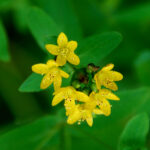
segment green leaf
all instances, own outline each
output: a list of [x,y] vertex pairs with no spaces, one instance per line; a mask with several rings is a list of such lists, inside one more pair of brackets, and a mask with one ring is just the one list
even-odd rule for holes
[[24,32],[24,34],[27,30],[27,20],[28,12],[30,8],[31,3],[30,5],[29,1],[25,0],[20,0],[22,1],[17,1],[17,3],[13,2],[15,3],[13,6],[13,18],[15,25],[16,29],[20,32]]
[[0,137],[0,146],[2,150],[28,150],[38,150],[52,148],[58,148],[60,143],[59,138],[58,132],[60,127],[62,126],[62,123],[59,117],[53,116],[49,116],[36,121],[30,124],[20,127],[5,134]]
[[41,81],[43,77],[42,75],[34,73],[32,73],[24,82],[20,87],[19,90],[21,92],[37,92],[41,91],[40,86]]
[[57,36],[61,31],[54,21],[53,20],[52,18],[51,18],[44,12],[40,9],[38,8],[32,8],[29,13],[28,22],[29,30],[30,28],[31,32],[36,40],[43,50],[45,50],[45,39],[50,36]]
[[10,60],[10,56],[8,52],[8,43],[6,33],[1,21],[0,22],[0,60],[5,61],[6,62]]
[[[73,150],[77,149],[79,150],[83,150],[83,148],[98,149],[99,147],[103,148],[100,143],[91,137],[86,135],[86,134],[81,132],[77,130],[71,126],[66,125],[66,124],[62,119],[60,115],[58,114],[59,115],[44,117],[34,122],[29,124],[10,131],[0,136],[0,146],[2,150],[30,150],[61,150]],[[88,139],[88,143],[87,145],[87,141]]]
[[148,24],[149,20],[150,7],[150,3],[149,2],[142,5],[141,4],[134,7],[130,9],[123,11],[125,12],[121,12],[115,17],[117,18],[115,18],[117,22],[123,23],[125,24],[129,24],[133,26],[134,25],[145,23],[147,22]]
[[[25,149],[32,150],[46,150],[50,149],[59,150],[73,150],[77,149],[79,150],[83,150],[83,148],[88,149],[88,148],[92,149],[97,149],[100,147],[104,149],[102,150],[105,150],[105,145],[99,141],[90,136],[85,134],[78,130],[74,127],[66,124],[62,118],[61,113],[60,111],[58,114],[51,116],[44,117],[34,122],[29,124],[10,131],[0,136],[0,145],[1,149],[6,150],[27,150]],[[88,143],[87,145],[87,141],[88,139]],[[65,114],[64,112],[63,115]]]
[[140,150],[148,150],[147,147],[144,147]]
[[12,6],[13,0],[1,0],[0,3],[0,13],[2,13],[8,11]]
[[80,26],[77,15],[76,14],[72,8],[73,8],[72,3],[72,1],[64,0],[53,0],[55,1],[47,0],[33,0],[34,3],[39,7],[43,9],[46,13],[50,15],[55,22],[59,25],[60,25],[63,31],[68,37],[69,39],[73,40],[77,40],[81,39],[82,35]]
[[147,115],[147,114],[143,113],[145,114],[136,115],[138,116],[132,118],[128,123],[125,128],[120,138],[120,142],[119,149],[122,150],[128,149],[135,150],[140,149],[145,146],[146,137],[148,133],[149,129],[149,119]]
[[111,53],[120,43],[122,39],[122,37],[119,33],[115,32],[110,32],[106,33],[95,35],[84,40],[80,42],[79,41],[77,52],[78,56],[79,54],[80,59],[81,63],[80,61],[79,67],[84,67],[88,64],[93,63],[96,65],[99,65],[101,60],[103,59]]
[[135,63],[134,67],[135,65],[135,71],[136,69],[137,76],[139,80],[143,85],[150,86],[150,79],[149,81],[150,73],[150,69],[147,68],[150,68],[150,52],[148,49],[147,51],[143,51],[137,59],[136,59]]

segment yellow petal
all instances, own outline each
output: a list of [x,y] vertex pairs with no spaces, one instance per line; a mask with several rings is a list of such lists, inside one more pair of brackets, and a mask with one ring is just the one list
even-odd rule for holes
[[45,64],[37,64],[32,66],[32,71],[39,74],[46,74],[48,71],[48,66]]
[[39,74],[44,74],[48,72],[48,66],[45,64],[37,64],[32,66],[32,71]]
[[64,94],[64,98],[66,99],[67,98],[72,99],[76,99],[76,95],[75,90],[73,87],[69,86],[67,87],[58,89],[58,90],[54,92],[54,95],[56,95],[60,92],[63,92]]
[[89,97],[85,94],[82,92],[76,91],[77,100],[83,102],[87,102],[89,99]]
[[54,79],[54,84],[53,82],[54,86],[54,88],[56,92],[59,88],[60,89],[62,83],[62,79],[60,75],[56,76]]
[[96,93],[92,91],[89,96],[90,98],[94,98]]
[[93,124],[93,118],[91,113],[89,112],[87,112],[86,116],[86,120],[89,126],[91,127]]
[[113,82],[113,79],[109,72],[111,71],[108,72],[99,72],[97,75],[97,83],[99,87],[99,85],[103,86],[101,85],[105,86],[105,87],[115,91],[119,89],[118,88],[115,82]]
[[102,89],[102,91],[101,89],[99,93],[102,97],[103,95],[106,99],[115,100],[120,100],[120,98],[118,97],[109,90],[105,89]]
[[77,110],[75,110],[73,114],[69,115],[69,116],[67,120],[68,125],[69,124],[73,124],[77,121],[81,119],[81,113]]
[[51,85],[53,81],[53,78],[51,76],[51,72],[50,72],[46,74],[43,78],[41,82],[40,88],[43,89],[45,89]]
[[98,79],[98,74],[95,74],[94,78],[96,85],[97,89],[101,90],[99,89],[101,89],[101,85]]
[[45,46],[49,53],[51,53],[53,55],[58,55],[58,51],[59,47],[55,45],[51,44],[48,44]]
[[74,52],[77,47],[77,42],[75,41],[69,41],[67,45],[67,48],[73,52],[73,50]]
[[109,71],[113,69],[114,68],[114,64],[108,64],[108,65],[104,67],[99,71]]
[[62,32],[61,32],[58,37],[57,40],[58,45],[61,47],[66,47],[68,42],[68,39],[66,35]]
[[55,95],[52,101],[52,106],[54,106],[61,102],[63,99],[64,101],[64,93],[63,92],[59,92],[59,93]]
[[91,100],[83,104],[84,108],[88,110],[92,110],[96,107],[97,103],[98,102],[94,100],[96,99],[89,99]]
[[49,68],[53,67],[57,67],[59,65],[55,62],[57,61],[51,60],[49,60],[48,59],[47,64]]
[[70,53],[70,54],[67,58],[67,59],[69,62],[70,63],[74,65],[78,65],[80,63],[80,59],[79,58],[76,54],[72,53]]
[[96,109],[93,110],[93,114],[94,113],[98,115],[104,114],[102,110],[96,108]]
[[69,78],[69,74],[65,72],[62,70],[60,70],[60,72],[61,76],[65,78]]
[[59,92],[63,92],[64,94],[68,96],[69,95],[75,94],[74,93],[75,89],[73,87],[69,86],[67,87],[61,88],[58,90],[54,92],[54,95],[58,94]]
[[71,99],[76,99],[76,90],[72,87],[70,86],[65,88],[65,92],[64,92],[66,97],[73,98]]
[[61,92],[65,92],[65,88],[61,88],[56,91],[54,91],[53,95],[56,95]]
[[100,104],[99,106],[102,111],[104,114],[104,115],[109,116],[111,112],[111,107],[110,103],[106,100],[105,99],[101,99]]
[[75,100],[71,98],[67,98],[66,100],[65,98],[65,104],[64,105],[66,110],[66,114],[67,116],[72,114],[75,110],[76,109],[76,105]]
[[116,71],[109,71],[109,74],[108,75],[111,80],[115,81],[119,81],[123,79],[123,75],[120,73]]
[[105,87],[115,91],[118,90],[118,87],[115,82],[109,81],[111,82],[104,82],[104,84],[103,84]]
[[66,64],[66,58],[61,55],[58,55],[56,61],[60,67],[61,66],[62,66]]
[[[65,98],[65,106],[67,106],[68,108],[68,106],[73,108],[74,107],[76,106],[75,99],[71,98],[67,98],[66,100]],[[70,109],[70,108],[69,107],[69,109]]]

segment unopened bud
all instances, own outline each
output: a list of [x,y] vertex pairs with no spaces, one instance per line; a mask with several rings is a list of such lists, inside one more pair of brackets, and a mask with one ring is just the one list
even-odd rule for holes
[[98,67],[93,64],[89,64],[86,69],[87,73],[97,72],[96,71],[100,68]]
[[88,65],[86,69],[87,74],[88,73],[92,73],[93,71],[93,67],[90,65]]
[[90,91],[89,89],[84,89],[83,92],[84,93],[87,95],[89,95]]
[[80,82],[76,80],[72,82],[72,86],[76,89],[80,88]]
[[92,91],[97,92],[98,92],[98,90],[95,83],[94,82],[91,86]]

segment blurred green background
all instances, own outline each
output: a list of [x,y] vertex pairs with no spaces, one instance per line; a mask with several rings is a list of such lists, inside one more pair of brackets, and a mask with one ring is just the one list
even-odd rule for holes
[[[150,113],[150,20],[150,0],[55,0],[0,0],[0,150],[68,150],[81,149],[94,150],[98,149],[103,150],[146,150],[150,149],[149,119]],[[84,56],[82,66],[86,65],[86,61],[92,54],[95,45],[95,51],[100,50],[100,57],[89,58],[89,60],[95,59],[95,63],[102,67],[109,63],[115,63],[115,69],[124,75],[124,79],[119,84],[119,90],[116,94],[121,98],[120,102],[112,102],[112,113],[110,117],[98,116],[94,118],[94,124],[92,129],[85,124],[69,126],[65,123],[66,119],[63,104],[53,108],[51,107],[52,93],[52,88],[40,92],[39,85],[41,78],[33,73],[28,79],[28,76],[32,73],[31,66],[36,63],[43,62],[52,57],[48,54],[44,48],[44,44],[49,43],[54,43],[53,38],[63,31],[70,39],[79,41],[79,50],[85,47],[85,52],[89,50],[88,56]],[[91,43],[96,43],[90,45],[85,39],[90,38]],[[100,36],[107,31],[106,35]],[[111,31],[116,31],[120,33],[113,32]]]

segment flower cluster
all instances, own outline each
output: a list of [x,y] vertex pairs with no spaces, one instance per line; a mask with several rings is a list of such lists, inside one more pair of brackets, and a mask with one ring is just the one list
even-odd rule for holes
[[[77,65],[81,62],[80,61],[79,57],[74,53],[77,47],[77,42],[75,41],[68,41],[67,37],[64,33],[60,33],[57,39],[57,42],[58,46],[56,45],[48,44],[46,45],[46,49],[52,54],[56,56],[56,61],[54,60],[50,60],[45,64],[37,64],[32,66],[32,71],[39,74],[44,75],[44,76],[41,82],[41,89],[45,89],[51,85],[53,82],[55,92],[54,93],[54,97],[52,101],[52,106],[56,105],[64,100],[64,105],[66,112],[66,116],[68,116],[67,123],[69,124],[73,124],[77,121],[80,125],[80,122],[85,120],[89,126],[93,126],[93,116],[94,114],[98,115],[102,115],[109,116],[111,112],[111,106],[108,100],[119,100],[119,97],[112,93],[112,91],[116,91],[118,88],[115,82],[115,81],[119,81],[122,80],[123,76],[121,73],[111,70],[115,67],[112,63],[102,68],[101,70],[93,68],[94,72],[94,75],[92,76],[92,80],[95,84],[96,90],[92,90],[88,93],[78,90],[75,87],[71,86],[65,87],[61,87],[62,80],[62,76],[64,78],[68,78],[69,74],[60,69],[60,67],[65,65],[67,61],[71,64],[73,65]],[[89,81],[88,79],[87,82]]]

